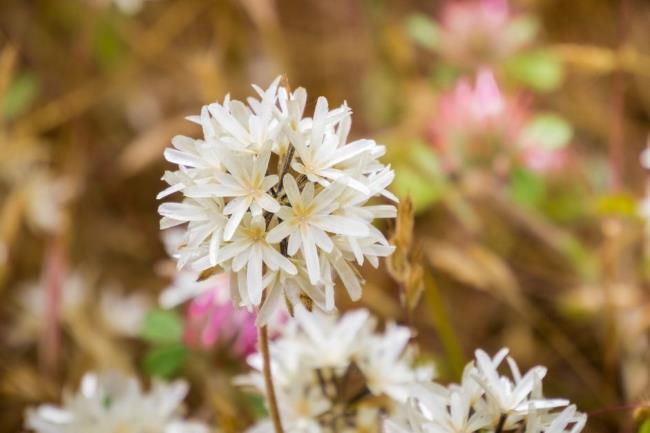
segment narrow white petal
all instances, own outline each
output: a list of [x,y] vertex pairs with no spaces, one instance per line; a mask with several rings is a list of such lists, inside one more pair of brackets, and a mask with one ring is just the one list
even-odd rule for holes
[[235,231],[238,227],[249,206],[249,202],[242,199],[233,212],[226,225],[224,233],[224,239],[227,241],[231,240],[233,235]]
[[369,233],[368,223],[366,223],[361,220],[335,215],[328,215],[326,216],[321,216],[313,218],[311,222],[313,225],[329,232],[343,235],[359,237],[366,237]]
[[290,173],[284,176],[283,184],[284,189],[291,204],[294,205],[301,202],[300,194],[298,186],[294,178]]
[[308,227],[301,230],[302,251],[304,256],[310,281],[313,284],[319,283],[320,278],[320,268],[317,250]]
[[295,230],[293,226],[288,222],[284,221],[269,231],[266,236],[266,241],[271,244],[275,244],[281,241],[291,234],[291,232]]
[[263,289],[262,278],[262,254],[259,247],[255,247],[251,249],[250,257],[248,261],[247,272],[248,291],[252,303],[256,305],[260,304]]

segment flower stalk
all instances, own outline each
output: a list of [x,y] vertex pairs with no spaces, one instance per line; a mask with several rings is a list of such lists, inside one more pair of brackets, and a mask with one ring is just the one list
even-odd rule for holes
[[268,328],[265,324],[264,326],[259,327],[259,345],[263,360],[263,373],[265,386],[266,390],[270,416],[273,424],[275,433],[283,433],[283,428],[281,419],[272,376],[269,345]]

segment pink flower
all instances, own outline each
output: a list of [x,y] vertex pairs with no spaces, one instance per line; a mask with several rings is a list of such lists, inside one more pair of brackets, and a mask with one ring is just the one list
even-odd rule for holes
[[446,164],[451,168],[455,168],[468,159],[491,159],[502,150],[514,147],[528,117],[527,110],[521,98],[508,99],[503,96],[491,71],[484,68],[478,73],[474,87],[467,79],[460,79],[455,88],[440,97],[437,113],[430,130],[433,147],[440,152]]
[[[234,306],[230,297],[229,278],[228,274],[224,273],[217,276],[214,287],[205,291],[191,300],[187,308],[184,336],[185,343],[190,347],[207,350],[217,345],[227,347],[233,356],[244,357],[256,351],[257,340],[256,313]],[[286,315],[282,313],[274,319],[274,323],[279,324],[286,320]]]
[[457,66],[473,68],[477,66],[496,63],[512,54],[530,41],[535,33],[535,24],[530,21],[520,21],[516,26],[515,18],[511,12],[507,0],[476,0],[472,1],[450,1],[442,13],[441,24],[441,54],[451,63]]

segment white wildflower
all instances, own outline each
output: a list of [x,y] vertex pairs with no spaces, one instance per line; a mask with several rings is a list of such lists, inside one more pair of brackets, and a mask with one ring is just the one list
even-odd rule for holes
[[385,394],[397,401],[403,402],[407,400],[410,387],[413,383],[430,381],[433,375],[431,365],[418,368],[413,367],[407,346],[412,336],[411,331],[406,327],[389,324],[383,334],[373,334],[365,337],[363,342],[358,342],[363,348],[357,356],[359,368],[366,378],[368,388],[375,394]]
[[[138,335],[141,323],[150,306],[150,301],[148,297],[140,293],[127,294],[115,284],[97,286],[96,278],[88,271],[74,270],[64,275],[61,285],[58,312],[60,321],[69,326],[78,326],[79,320],[89,320],[92,325],[103,325],[106,330],[119,337],[134,337]],[[47,281],[26,283],[21,289],[17,299],[18,306],[15,323],[9,335],[9,342],[16,344],[30,344],[38,340],[47,325],[48,304]],[[96,298],[100,299],[95,305]]]
[[[586,415],[578,413],[572,404],[561,411],[555,409],[570,404],[564,399],[544,399],[541,390],[541,381],[547,370],[542,367],[535,367],[522,377],[515,362],[511,358],[507,358],[508,350],[503,348],[492,359],[482,350],[476,350],[476,361],[468,364],[464,371],[461,383],[443,387],[435,383],[423,384],[419,383],[410,389],[408,404],[401,406],[397,412],[385,421],[384,425],[386,433],[494,433],[522,431],[529,433],[579,433],[585,425]],[[512,378],[500,375],[497,370],[506,358],[512,374]]]
[[225,227],[224,240],[230,241],[244,215],[250,209],[253,216],[261,216],[263,210],[275,213],[280,209],[280,204],[267,192],[278,182],[278,175],[265,176],[270,158],[270,150],[255,157],[230,155],[223,158],[222,162],[229,173],[215,173],[215,183],[200,184],[188,187],[184,193],[189,197],[199,197],[203,198],[218,197],[231,198],[224,210],[224,215],[231,215]]
[[[248,215],[241,225],[231,243],[224,246],[219,257],[219,264],[232,259],[230,269],[235,273],[245,270],[246,274],[246,285],[239,285],[241,298],[255,305],[260,304],[263,288],[263,270],[264,266],[273,271],[281,270],[290,275],[295,275],[298,271],[293,263],[272,246],[266,235],[265,222],[262,216],[251,217]],[[246,288],[246,292],[241,291]]]
[[[405,348],[412,333],[406,328],[389,323],[386,333],[375,332],[376,320],[365,310],[356,310],[339,317],[318,312],[308,313],[303,307],[297,306],[294,318],[290,320],[280,338],[272,342],[270,347],[271,365],[278,402],[285,429],[292,432],[376,431],[379,426],[379,414],[386,411],[391,413],[396,402],[404,402],[410,388],[420,382],[430,382],[432,375],[432,368],[415,368],[412,353]],[[253,354],[248,360],[250,365],[258,371],[237,379],[238,384],[251,386],[261,393],[265,392],[261,354]],[[266,419],[251,429],[248,433],[271,432],[271,425]]]
[[68,223],[66,208],[76,194],[74,186],[70,179],[54,177],[51,173],[44,171],[38,171],[28,179],[25,185],[26,215],[27,220],[30,226],[36,230],[50,234],[55,233],[64,229]]
[[[387,204],[367,204],[372,197],[396,198],[386,189],[394,177],[393,171],[378,160],[385,152],[385,148],[366,138],[348,142],[352,113],[346,105],[330,110],[326,98],[318,98],[313,117],[304,116],[307,94],[302,88],[293,92],[281,85],[279,77],[266,90],[253,85],[259,98],[250,97],[245,103],[226,97],[222,103],[213,103],[202,108],[200,115],[188,118],[202,127],[203,137],[198,139],[181,136],[173,137],[172,148],[165,150],[165,159],[179,166],[177,170],[166,172],[162,179],[170,185],[158,195],[162,198],[178,192],[183,195],[182,201],[163,203],[159,209],[162,229],[178,226],[184,228],[184,237],[172,254],[181,268],[189,267],[197,274],[214,267],[234,274],[231,278],[231,291],[241,305],[248,307],[259,306],[264,312],[259,319],[262,325],[281,298],[293,303],[309,297],[319,308],[334,309],[335,276],[339,277],[353,300],[360,297],[362,283],[354,264],[361,266],[366,260],[377,267],[379,257],[389,256],[394,249],[372,222],[378,218],[395,218],[395,207]],[[269,306],[260,306],[262,298]]]
[[[508,350],[503,348],[492,359],[483,351],[479,349],[475,352],[477,372],[474,377],[483,388],[487,401],[494,406],[499,413],[504,415],[525,413],[532,407],[538,409],[548,409],[565,406],[569,404],[568,400],[560,399],[550,399],[536,398],[541,392],[541,382],[547,371],[546,367],[536,366],[522,376],[514,360],[507,356]],[[504,359],[506,359],[512,374],[512,379],[499,374],[497,370]]]
[[116,374],[102,374],[88,373],[83,377],[79,391],[75,394],[65,393],[62,406],[45,404],[27,411],[25,425],[29,430],[39,433],[113,433],[117,432],[130,433],[209,433],[208,427],[199,422],[186,421],[181,417],[182,409],[181,404],[188,391],[188,385],[181,380],[172,383],[154,382],[150,390],[145,393],[136,379]]
[[288,254],[293,257],[300,248],[305,260],[311,284],[315,284],[321,281],[320,268],[317,248],[329,253],[334,248],[334,244],[328,233],[350,236],[367,236],[369,232],[368,226],[361,220],[336,215],[332,212],[338,207],[334,201],[342,189],[338,184],[326,189],[315,195],[314,183],[307,183],[301,193],[293,176],[287,174],[284,179],[284,186],[290,206],[283,206],[277,214],[283,221],[268,233],[267,238],[269,242],[277,243],[288,237]]
[[117,335],[131,337],[135,337],[139,335],[144,317],[151,307],[149,299],[141,293],[126,294],[115,288],[107,288],[101,290],[99,306],[102,318],[104,323],[108,329]]

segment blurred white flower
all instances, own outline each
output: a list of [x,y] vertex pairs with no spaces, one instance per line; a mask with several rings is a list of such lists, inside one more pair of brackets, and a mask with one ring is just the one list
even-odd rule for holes
[[[37,341],[46,325],[47,303],[45,283],[41,281],[25,283],[19,290],[17,301],[17,312],[16,321],[10,331],[9,340],[15,344],[28,344]],[[61,294],[59,302],[59,316],[62,321],[70,320],[82,309],[87,295],[87,280],[81,272],[71,272],[66,275],[61,286]]]
[[101,290],[99,306],[101,312],[101,316],[106,326],[114,333],[121,336],[134,337],[138,336],[141,329],[141,325],[144,318],[151,305],[150,299],[140,293],[126,294],[114,288],[106,288]]
[[167,383],[155,381],[148,392],[143,391],[137,379],[115,374],[102,374],[88,373],[83,377],[78,393],[64,393],[62,406],[47,404],[27,410],[25,425],[29,430],[40,433],[206,433],[210,431],[207,426],[199,422],[186,421],[182,417],[182,402],[188,391],[188,385],[182,381]]
[[375,394],[385,394],[397,401],[403,402],[407,400],[411,385],[416,382],[429,382],[434,374],[431,365],[418,368],[414,368],[407,346],[412,336],[411,331],[406,327],[389,324],[383,334],[372,334],[365,337],[363,343],[356,342],[364,348],[356,357],[357,362],[366,379],[368,388]]
[[[95,324],[102,324],[110,332],[121,337],[132,337],[137,336],[140,330],[140,324],[150,307],[150,300],[144,295],[137,293],[128,295],[115,286],[108,285],[104,287],[94,288],[95,281],[93,277],[79,270],[75,270],[66,274],[61,286],[58,318],[66,325],[78,326],[79,316],[91,312],[88,317],[93,320]],[[37,341],[47,323],[47,296],[44,281],[25,284],[21,289],[17,300],[18,308],[17,319],[9,335],[11,342],[15,344],[27,344]],[[96,292],[98,300],[97,305],[98,310],[94,310],[93,297]]]
[[26,203],[26,217],[30,226],[36,230],[51,234],[64,229],[67,223],[65,207],[75,195],[75,189],[69,179],[61,178],[56,178],[52,175],[43,171],[39,171],[28,179],[25,185]]
[[[522,377],[515,362],[507,356],[508,350],[503,348],[492,359],[482,350],[476,350],[476,360],[468,364],[464,371],[461,383],[443,387],[434,383],[414,385],[409,391],[408,404],[400,406],[398,411],[386,420],[384,426],[387,433],[460,433],[522,431],[529,433],[579,433],[586,423],[586,415],[577,412],[572,404],[561,411],[553,410],[570,404],[566,399],[545,399],[542,394],[541,381],[547,370],[542,367],[535,367]],[[506,358],[512,374],[512,378],[500,375],[497,370]]]
[[[309,313],[301,306],[297,306],[294,319],[290,319],[281,336],[270,344],[271,365],[278,402],[285,429],[291,432],[376,431],[379,426],[380,413],[386,411],[391,412],[395,402],[405,402],[411,387],[418,383],[426,383],[431,380],[434,370],[430,367],[415,368],[413,354],[405,347],[412,333],[406,328],[389,323],[386,333],[376,333],[376,322],[367,310],[355,310],[339,317],[318,312]],[[238,384],[251,386],[259,392],[264,393],[265,387],[262,372],[262,359],[260,353],[248,357],[249,364],[258,371],[235,379]],[[272,432],[272,426],[269,421],[262,421],[248,432]]]
[[[222,104],[214,103],[202,108],[200,115],[187,118],[202,127],[203,137],[199,139],[181,136],[172,138],[172,148],[165,150],[165,158],[178,166],[178,170],[164,173],[163,179],[170,185],[157,196],[161,198],[181,191],[183,201],[163,203],[159,209],[162,229],[181,226],[185,236],[172,253],[181,268],[189,267],[196,273],[217,266],[224,272],[231,272],[231,291],[242,306],[263,308],[258,320],[264,324],[281,298],[291,302],[308,297],[319,307],[331,310],[334,306],[334,276],[339,276],[353,300],[361,297],[361,281],[352,263],[360,265],[367,259],[374,266],[378,266],[378,258],[390,255],[394,249],[372,223],[375,218],[393,218],[397,214],[393,205],[365,205],[373,196],[382,196],[396,200],[386,189],[394,177],[393,171],[378,160],[386,150],[371,140],[363,139],[348,143],[352,113],[345,104],[331,111],[325,98],[318,99],[313,117],[304,117],[306,93],[302,88],[293,92],[281,85],[279,76],[266,90],[253,86],[260,98],[248,98],[247,104],[226,97]],[[265,298],[266,308],[259,304]]]

